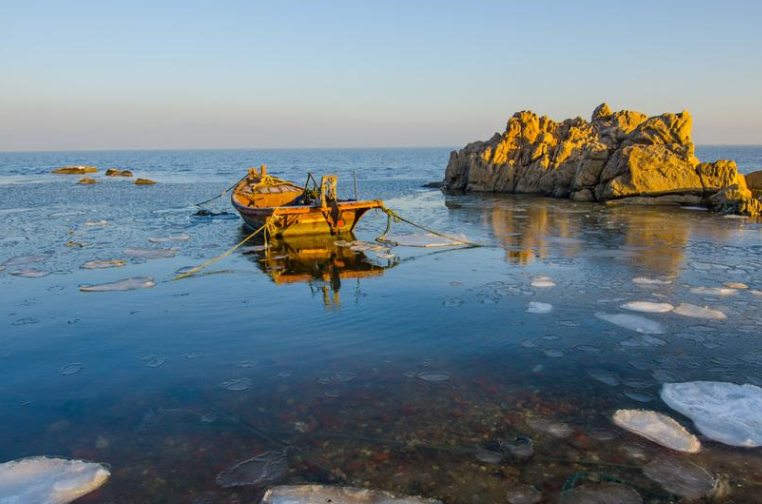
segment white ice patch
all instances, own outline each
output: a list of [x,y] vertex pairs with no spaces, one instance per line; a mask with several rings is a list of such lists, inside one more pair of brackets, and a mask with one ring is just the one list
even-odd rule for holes
[[147,248],[128,248],[123,251],[125,255],[135,258],[146,259],[173,258],[176,255],[177,249]]
[[96,285],[86,285],[80,286],[80,291],[85,292],[99,292],[122,291],[127,291],[146,288],[150,288],[155,286],[155,282],[152,278],[146,277],[134,277],[114,282]]
[[424,247],[428,248],[432,247],[455,246],[463,245],[468,240],[466,236],[462,234],[452,235],[449,237],[443,237],[429,233],[416,233],[414,234],[396,235],[392,234],[384,236],[381,241],[399,246],[420,247]]
[[103,269],[117,267],[121,267],[125,265],[125,260],[94,260],[93,261],[89,261],[83,264],[81,268],[88,269]]
[[149,242],[154,243],[161,243],[177,241],[186,241],[191,239],[190,235],[183,233],[180,234],[167,236],[168,237],[154,238],[149,238]]
[[740,385],[724,382],[695,381],[697,382],[669,383],[663,385],[661,396],[665,403],[673,409],[692,419],[700,431],[709,438],[732,446],[755,447],[762,446],[762,388],[749,384]]
[[695,287],[690,289],[690,293],[691,292],[695,294],[717,296],[721,296],[734,295],[738,293],[737,289],[725,287]]
[[647,313],[665,313],[673,310],[674,306],[668,303],[659,303],[647,301],[633,301],[624,304],[620,307],[626,310]]
[[553,306],[551,304],[540,302],[535,302],[530,302],[526,311],[533,314],[545,314],[549,313],[553,310]]
[[632,280],[634,284],[647,285],[667,285],[673,282],[670,280],[655,279],[646,277],[637,277]]
[[542,276],[534,279],[531,283],[531,287],[542,288],[549,288],[554,287],[557,285],[550,277],[546,276]]
[[51,255],[41,254],[37,254],[35,255],[19,256],[11,258],[7,260],[0,264],[0,266],[7,267],[20,265],[24,265],[34,263],[43,262],[49,259]]
[[58,458],[40,457],[29,457],[0,464],[0,504],[67,504],[89,493],[103,485],[110,476],[110,471],[106,466],[96,463]]
[[677,451],[689,453],[698,453],[701,449],[701,444],[698,439],[674,419],[657,411],[643,410],[621,409],[616,411],[613,417],[613,422],[620,427],[660,445]]
[[645,334],[664,334],[665,330],[664,325],[660,323],[640,316],[627,314],[613,314],[601,312],[596,312],[595,316],[600,319],[630,330]]
[[703,468],[689,461],[663,457],[658,457],[643,467],[643,473],[650,479],[658,483],[666,490],[692,501],[698,500],[712,492],[717,479]]
[[441,501],[418,497],[399,495],[388,492],[360,488],[322,485],[285,485],[268,488],[260,504],[310,504],[321,503],[344,504],[442,504]]
[[682,303],[674,309],[674,313],[684,316],[695,318],[722,320],[726,319],[727,317],[723,312],[706,307],[702,307],[688,303]]

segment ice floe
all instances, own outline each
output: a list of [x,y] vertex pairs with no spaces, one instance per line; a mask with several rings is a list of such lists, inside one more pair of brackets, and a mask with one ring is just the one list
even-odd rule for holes
[[528,307],[526,311],[533,314],[547,314],[553,311],[553,307],[551,304],[547,303],[533,301],[528,303]]
[[150,259],[171,258],[175,256],[178,250],[174,248],[169,249],[157,248],[128,248],[123,251],[128,257],[144,259]]
[[84,285],[79,287],[80,291],[87,292],[99,292],[122,291],[127,291],[139,289],[150,288],[156,285],[154,279],[147,277],[134,277],[113,282],[95,285]]
[[51,255],[43,254],[34,254],[36,255],[17,256],[9,259],[0,264],[0,266],[7,267],[13,266],[30,264],[34,263],[43,262],[49,259]]
[[554,287],[557,285],[550,277],[546,276],[541,276],[532,280],[531,285],[532,287],[541,288],[549,288]]
[[737,289],[726,287],[694,287],[690,289],[691,293],[703,295],[721,296],[734,295],[738,293]]
[[232,391],[243,391],[249,389],[252,385],[253,381],[249,378],[234,378],[229,380],[228,380],[221,383],[221,386],[227,390]]
[[70,375],[78,373],[84,369],[84,365],[80,363],[71,363],[62,367],[60,371],[60,375]]
[[10,271],[11,275],[17,276],[25,278],[40,278],[48,275],[49,272],[33,268],[26,268]]
[[709,438],[731,446],[754,447],[762,446],[762,388],[749,384],[740,385],[726,382],[696,381],[695,382],[667,383],[662,386],[661,398],[669,407],[692,419],[699,431]]
[[69,459],[44,457],[40,456],[20,459],[0,464],[0,504],[67,504],[97,489],[107,481],[110,475],[109,469],[101,464]]
[[667,280],[657,279],[645,277],[637,277],[632,280],[633,283],[643,285],[667,285],[673,282],[671,280]]
[[643,473],[650,479],[660,485],[666,490],[691,501],[699,499],[711,493],[716,483],[716,478],[705,469],[691,462],[662,456],[651,461],[642,468]]
[[728,317],[721,311],[688,303],[682,303],[674,309],[674,313],[679,315],[696,318],[719,320],[723,320]]
[[621,308],[631,311],[649,313],[665,313],[673,310],[674,306],[668,303],[662,303],[646,301],[632,301],[621,305]]
[[667,345],[666,341],[647,334],[637,336],[620,341],[620,345],[624,347],[634,348],[662,347]]
[[614,314],[602,312],[596,312],[595,316],[600,319],[630,330],[645,334],[664,334],[665,330],[664,325],[660,323],[640,316],[627,314]]
[[149,238],[149,242],[154,243],[162,243],[171,242],[186,241],[190,240],[191,236],[185,233],[180,234],[167,236],[168,237],[154,238]]
[[698,439],[674,419],[664,414],[655,411],[647,410],[621,409],[616,411],[612,418],[614,423],[620,427],[660,445],[677,451],[689,453],[698,453],[701,449],[701,444]]
[[530,419],[527,423],[531,429],[549,434],[554,437],[561,439],[570,436],[574,431],[572,427],[566,423],[553,421],[540,418],[538,419]]
[[605,482],[597,484],[590,483],[579,486],[562,492],[556,502],[559,504],[642,504],[643,501],[639,494],[632,488],[623,484]]
[[442,504],[441,501],[425,498],[395,494],[388,492],[352,487],[333,486],[308,484],[309,485],[292,485],[276,486],[268,489],[260,504],[311,504],[320,503],[343,504]]
[[240,486],[261,485],[274,482],[283,476],[288,469],[288,462],[286,456],[281,452],[269,451],[247,460],[241,462],[219,473],[216,479],[217,485],[227,488]]
[[432,382],[440,382],[444,381],[449,380],[451,376],[450,373],[441,371],[425,371],[417,374],[417,377],[422,380]]
[[723,285],[728,288],[732,289],[745,290],[749,289],[749,287],[747,284],[739,282],[725,282]]
[[89,261],[83,264],[81,268],[88,269],[104,269],[108,268],[121,267],[125,265],[125,260],[92,260],[94,261]]
[[607,371],[605,370],[593,369],[588,371],[588,375],[598,381],[607,385],[612,386],[617,386],[620,384],[620,380],[619,376],[612,372]]
[[394,234],[386,235],[379,239],[383,242],[399,246],[422,247],[429,248],[434,247],[455,246],[464,245],[468,240],[466,236],[462,234],[454,234],[449,238],[439,236],[429,233],[415,233],[413,234],[396,235]]

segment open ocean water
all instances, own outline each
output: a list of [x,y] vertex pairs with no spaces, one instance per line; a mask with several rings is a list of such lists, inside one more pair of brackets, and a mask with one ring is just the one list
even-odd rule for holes
[[[421,185],[442,178],[450,149],[260,150],[0,153],[0,286],[0,462],[35,455],[58,455],[107,463],[113,472],[109,483],[80,502],[221,504],[257,502],[266,486],[282,483],[331,482],[438,498],[449,504],[505,502],[507,493],[533,485],[550,503],[570,480],[603,479],[632,485],[647,502],[674,502],[674,494],[642,469],[665,456],[676,464],[697,465],[722,483],[725,502],[761,502],[762,456],[759,448],[738,448],[706,438],[688,418],[670,409],[659,396],[662,383],[707,380],[762,385],[762,222],[679,208],[617,207],[512,195],[446,195]],[[482,248],[411,248],[352,250],[329,241],[277,243],[269,256],[249,248],[208,267],[206,274],[170,283],[176,272],[222,253],[247,235],[237,214],[197,217],[193,204],[221,192],[259,163],[267,163],[271,174],[302,183],[308,172],[339,175],[341,195],[352,196],[352,173],[356,169],[360,199],[379,199],[411,220],[488,245]],[[622,408],[647,409],[669,414],[702,440],[704,449],[695,455],[675,452],[613,425],[612,414]],[[282,467],[259,485],[232,485],[227,469],[263,453],[283,453]],[[696,153],[701,160],[735,159],[744,173],[762,168],[762,147],[699,147]],[[693,305],[723,313],[724,319],[627,311],[621,306],[631,301]],[[80,293],[80,285],[105,283],[132,277],[152,277],[156,286],[127,292]],[[76,185],[79,176],[51,175],[51,169],[72,164],[98,165],[100,185]],[[386,215],[368,213],[354,234],[370,242],[385,229]],[[128,169],[159,184],[143,187],[102,175],[107,167]],[[125,260],[123,267],[93,270],[81,267],[92,260]],[[133,257],[125,249],[165,249],[166,258]],[[262,475],[244,466],[232,483],[245,483]],[[208,207],[233,212],[226,196]],[[395,234],[419,232],[396,222]],[[33,254],[39,262],[6,261]]]

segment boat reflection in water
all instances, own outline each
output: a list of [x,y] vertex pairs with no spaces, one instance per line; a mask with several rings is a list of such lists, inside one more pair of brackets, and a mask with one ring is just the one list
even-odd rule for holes
[[[391,255],[386,247],[370,242],[360,242],[351,234],[342,234],[340,238],[327,234],[322,235],[298,236],[270,240],[267,249],[263,244],[241,248],[242,252],[249,255],[262,271],[268,275],[277,284],[287,284],[301,282],[308,283],[313,293],[321,293],[326,308],[334,308],[341,305],[339,294],[343,280],[380,276],[386,270],[399,264],[399,258]],[[242,237],[249,232],[244,231]]]

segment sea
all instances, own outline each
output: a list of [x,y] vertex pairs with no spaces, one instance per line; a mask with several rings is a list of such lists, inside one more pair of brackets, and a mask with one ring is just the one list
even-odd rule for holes
[[[703,499],[713,492],[723,502],[762,502],[762,455],[758,448],[721,441],[711,415],[724,414],[721,424],[735,430],[737,410],[699,401],[705,424],[663,400],[665,384],[707,381],[750,385],[746,412],[762,404],[755,392],[762,381],[762,220],[710,213],[700,208],[611,206],[521,195],[445,194],[424,184],[442,179],[451,148],[398,149],[292,149],[0,153],[0,317],[0,462],[35,456],[57,456],[98,462],[109,466],[110,480],[80,502],[109,504],[148,503],[222,504],[256,503],[271,486],[304,483],[345,485],[427,497],[451,504],[552,502],[565,490],[609,483],[631,487],[646,502],[672,502],[689,490],[679,484],[692,475]],[[482,246],[444,246],[440,238],[375,210],[365,215],[353,236],[251,242],[223,256],[249,234],[224,192],[250,169],[265,164],[272,175],[304,184],[308,175],[338,174],[340,197],[380,200],[408,221]],[[620,410],[644,410],[668,416],[703,445],[698,453],[683,453],[618,425],[613,419]],[[696,153],[701,160],[734,159],[743,173],[762,169],[762,147],[699,146]],[[77,164],[98,166],[97,185],[76,184],[80,176],[50,174],[53,168]],[[137,290],[86,292],[88,287],[137,278]],[[134,178],[106,178],[102,172],[111,167],[133,171]],[[198,274],[177,280],[178,274],[217,258]],[[136,177],[153,179],[156,185],[136,186]],[[216,197],[204,213],[194,204]],[[390,224],[387,241],[375,241]],[[760,428],[760,416],[744,425]]]

